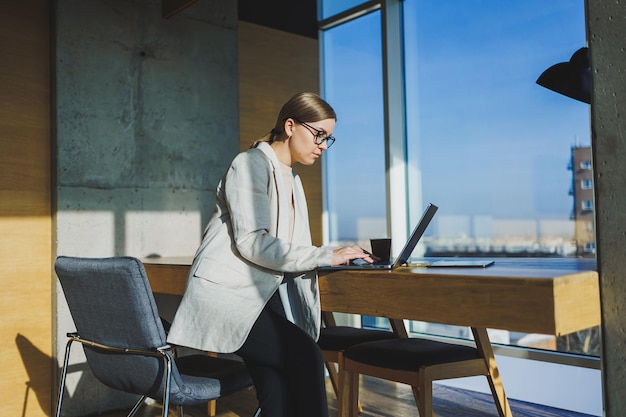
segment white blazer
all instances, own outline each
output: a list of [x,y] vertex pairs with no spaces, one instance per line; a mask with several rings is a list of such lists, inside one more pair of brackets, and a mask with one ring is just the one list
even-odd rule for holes
[[294,288],[299,300],[300,327],[317,341],[320,325],[320,307],[316,268],[331,264],[333,248],[312,246],[308,218],[308,212],[303,188],[298,175],[294,176],[293,196],[295,209],[293,239],[289,242],[291,197],[285,194],[279,162],[271,146],[263,141],[258,146],[236,156],[217,188],[216,206],[190,270],[184,295],[177,311],[168,336],[169,343],[215,352],[233,352],[241,347],[264,306],[282,282],[284,273],[300,273],[294,280]]

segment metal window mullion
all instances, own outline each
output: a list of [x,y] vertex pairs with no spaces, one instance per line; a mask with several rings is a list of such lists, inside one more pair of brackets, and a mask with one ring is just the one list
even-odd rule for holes
[[[370,0],[325,19],[318,21],[318,28],[323,31],[331,29],[335,27],[373,12],[381,8],[381,0]],[[318,0],[318,10],[321,10],[320,3],[324,0]],[[318,19],[320,19],[321,11],[318,14]]]
[[392,253],[397,256],[408,236],[408,222],[407,147],[405,99],[402,0],[384,0],[381,15],[382,21],[383,83],[386,165],[387,203],[387,220],[388,230],[392,239]]

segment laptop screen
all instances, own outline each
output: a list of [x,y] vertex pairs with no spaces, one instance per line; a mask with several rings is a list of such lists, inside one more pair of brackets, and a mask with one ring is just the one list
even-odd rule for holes
[[438,209],[436,205],[430,203],[424,212],[420,220],[416,226],[401,252],[394,263],[394,267],[397,267],[407,262],[412,253],[431,221]]

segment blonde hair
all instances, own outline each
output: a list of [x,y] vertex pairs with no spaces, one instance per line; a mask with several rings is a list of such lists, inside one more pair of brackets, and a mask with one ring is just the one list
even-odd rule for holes
[[284,130],[284,123],[286,119],[291,118],[307,123],[315,122],[327,119],[337,119],[334,109],[323,99],[319,95],[309,92],[300,92],[289,99],[282,107],[277,117],[274,128],[264,136],[253,143],[250,148],[256,147],[261,142],[267,142],[271,143],[277,140],[284,140],[287,138]]

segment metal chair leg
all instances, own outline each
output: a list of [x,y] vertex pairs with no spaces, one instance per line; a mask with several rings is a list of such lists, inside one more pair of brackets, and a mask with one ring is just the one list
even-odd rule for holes
[[[59,391],[57,403],[57,407],[55,417],[60,417],[61,413],[62,404],[66,381],[68,364],[69,364],[69,357],[71,349],[71,346],[74,340],[69,333],[70,338],[67,343],[66,346],[62,370],[61,379],[59,387]],[[136,403],[131,410],[127,417],[133,417],[137,412],[147,397],[143,395]]]
[[71,346],[73,339],[69,339],[66,346],[63,364],[61,378],[57,403],[57,408],[55,416],[60,417],[62,403],[65,386],[69,357]]
[[167,417],[169,410],[169,399],[171,379],[172,365],[172,361],[170,357],[164,351],[159,351],[163,354],[166,366],[166,373],[165,377],[166,377],[164,389],[163,402],[163,412],[162,416]]
[[144,395],[138,400],[128,414],[127,417],[133,417],[144,403],[145,399],[146,401],[147,396]]

